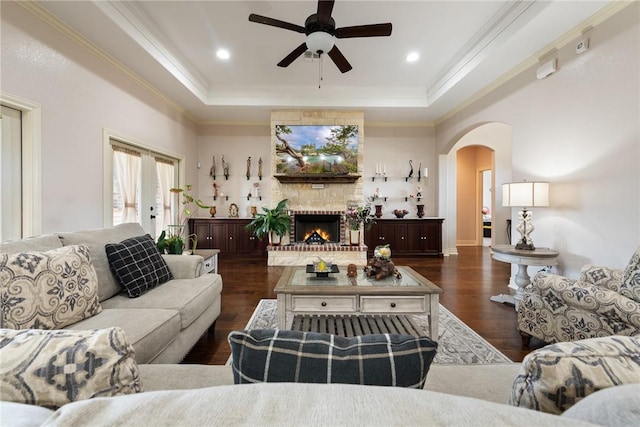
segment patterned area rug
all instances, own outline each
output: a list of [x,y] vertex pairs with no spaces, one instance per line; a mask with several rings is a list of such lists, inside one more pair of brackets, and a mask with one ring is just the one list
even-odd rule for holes
[[[508,363],[513,362],[480,336],[444,307],[440,305],[440,318],[438,348],[434,363],[451,365],[466,364],[491,364]],[[277,327],[277,301],[273,299],[261,299],[245,329],[272,329]],[[413,316],[417,324],[427,330],[428,321],[426,316]]]

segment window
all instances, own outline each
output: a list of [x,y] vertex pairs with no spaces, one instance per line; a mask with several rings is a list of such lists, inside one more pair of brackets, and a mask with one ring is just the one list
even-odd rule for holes
[[105,169],[111,171],[110,177],[104,179],[110,183],[108,191],[109,199],[106,203],[109,207],[109,215],[105,219],[106,225],[115,225],[127,222],[138,222],[154,238],[171,223],[172,213],[171,188],[178,186],[178,175],[180,160],[176,157],[156,152],[145,147],[131,142],[109,137],[108,142],[110,164]]

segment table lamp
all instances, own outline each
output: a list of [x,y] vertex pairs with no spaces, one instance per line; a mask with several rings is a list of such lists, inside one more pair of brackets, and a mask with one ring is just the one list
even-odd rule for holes
[[519,223],[515,229],[521,234],[521,238],[517,244],[515,249],[528,250],[536,250],[530,236],[534,228],[531,222],[532,216],[532,212],[526,209],[532,207],[549,207],[549,182],[526,182],[506,183],[502,185],[503,194],[502,207],[522,207],[518,214]]

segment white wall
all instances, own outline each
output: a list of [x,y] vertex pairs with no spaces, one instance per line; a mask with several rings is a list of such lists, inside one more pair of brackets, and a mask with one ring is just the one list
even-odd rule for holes
[[[196,152],[195,126],[151,91],[133,82],[115,67],[13,2],[2,2],[1,44],[2,92],[30,100],[42,107],[42,233],[103,227],[103,183],[102,132],[105,127],[164,151],[184,155],[188,165],[194,163]],[[195,168],[187,168],[187,181],[195,182]]]
[[[640,78],[640,5],[636,3],[591,30],[591,49],[577,56],[573,41],[558,51],[559,71],[543,80],[537,80],[533,67],[437,126],[436,139],[439,153],[447,153],[467,129],[484,122],[498,121],[512,126],[512,180],[546,180],[550,182],[550,208],[535,210],[533,240],[537,246],[547,246],[561,251],[559,271],[575,278],[581,266],[588,262],[623,268],[640,241]],[[496,188],[505,182],[498,177],[502,171],[496,169]],[[496,198],[496,205],[501,205],[501,199]],[[449,193],[444,198],[455,197]]]
[[[425,204],[425,217],[436,216],[437,212],[436,200],[438,180],[435,173],[437,162],[435,148],[434,127],[390,127],[368,126],[365,120],[364,175],[363,189],[365,198],[374,195],[377,188],[381,197],[387,197],[386,201],[378,199],[374,203],[383,205],[383,213],[382,218],[394,218],[393,209],[406,209],[410,213],[404,218],[417,218],[416,211],[416,204]],[[376,171],[376,165],[384,164],[388,178],[386,182],[382,179],[371,180]],[[423,195],[419,203],[416,198],[405,201],[406,196],[417,194],[419,185]],[[405,180],[410,170],[409,160],[412,160],[414,172],[413,179]],[[417,178],[419,165],[422,164],[422,179],[418,183]],[[429,176],[425,179],[424,174],[425,167],[429,169]]]
[[[216,217],[228,217],[230,204],[235,203],[239,208],[239,217],[250,218],[250,206],[257,206],[258,212],[262,212],[263,205],[270,208],[276,207],[270,201],[272,169],[271,171],[270,126],[265,124],[256,126],[204,126],[198,129],[198,162],[201,162],[201,167],[198,171],[198,197],[206,203],[215,205],[217,210]],[[217,173],[215,181],[229,198],[219,198],[213,202],[213,185],[214,181],[209,175],[214,156],[216,157]],[[252,190],[254,182],[259,184],[262,200],[256,199],[247,200],[247,195]],[[221,164],[223,154],[229,165],[229,179],[225,181]],[[261,157],[263,161],[263,179],[259,180],[257,176],[258,170],[258,162]],[[251,175],[250,180],[246,180],[247,159],[251,155]],[[200,216],[207,216],[206,212],[200,212]]]

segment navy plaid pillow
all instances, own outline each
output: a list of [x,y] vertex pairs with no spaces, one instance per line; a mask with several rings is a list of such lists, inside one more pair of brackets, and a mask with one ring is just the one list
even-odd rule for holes
[[279,382],[326,383],[340,383],[418,388],[422,388],[432,361],[436,354],[437,343],[426,337],[390,334],[367,335],[347,338],[329,334],[283,330],[258,330],[232,331],[228,337],[232,352],[232,365],[235,383]]
[[148,233],[146,235],[127,239],[119,243],[106,244],[105,248],[111,270],[116,280],[126,291],[130,298],[138,297],[148,290],[174,278],[171,271],[159,252],[154,241]]

